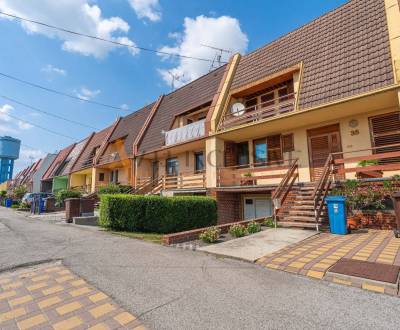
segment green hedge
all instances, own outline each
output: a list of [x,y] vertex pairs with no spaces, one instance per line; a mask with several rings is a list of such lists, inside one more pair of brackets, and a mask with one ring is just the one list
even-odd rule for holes
[[211,226],[216,224],[217,220],[217,209],[215,199],[204,197],[168,197],[150,196],[105,194],[101,195],[100,212],[100,218],[99,222],[101,226],[115,230],[151,232],[164,234]]

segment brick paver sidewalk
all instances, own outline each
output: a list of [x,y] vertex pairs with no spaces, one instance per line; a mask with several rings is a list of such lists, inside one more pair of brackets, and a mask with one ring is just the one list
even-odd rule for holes
[[87,283],[60,264],[38,266],[33,268],[0,274],[0,329],[53,329],[57,330],[80,329],[133,329],[137,330],[145,328],[134,316],[120,307],[108,296]]
[[320,279],[324,278],[325,274],[330,267],[342,258],[346,258],[365,261],[396,265],[400,265],[400,239],[395,239],[392,231],[378,230],[370,230],[366,233],[360,233],[348,235],[334,235],[326,233],[322,233],[318,235],[259,259],[257,263],[269,268],[281,270]]

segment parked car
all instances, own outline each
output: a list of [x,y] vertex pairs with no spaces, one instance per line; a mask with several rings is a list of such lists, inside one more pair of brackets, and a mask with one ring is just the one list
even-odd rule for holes
[[42,192],[40,193],[29,193],[25,194],[23,198],[22,199],[22,203],[27,204],[25,205],[31,206],[32,202],[33,202],[34,198],[39,196],[42,198],[46,198],[53,197],[55,196],[51,193],[46,193]]

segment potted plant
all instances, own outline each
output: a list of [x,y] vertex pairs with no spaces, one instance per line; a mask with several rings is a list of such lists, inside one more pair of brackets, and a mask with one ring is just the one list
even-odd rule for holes
[[355,229],[373,227],[379,227],[382,222],[382,212],[386,209],[391,197],[392,193],[396,190],[396,186],[390,181],[385,181],[380,184],[371,185],[371,184],[366,185],[356,180],[346,180],[341,187],[332,190],[332,194],[337,195],[341,195],[346,197],[347,218],[347,224],[350,229]]
[[[356,177],[359,179],[378,178],[382,178],[383,176],[383,171],[379,170],[367,170],[363,171],[360,171],[356,173]],[[377,160],[363,160],[362,162],[361,160],[358,164],[359,167],[365,167],[379,165],[379,161]]]
[[241,179],[241,185],[244,186],[249,186],[256,185],[257,183],[257,181],[255,179],[251,180],[247,179],[253,177],[252,173],[248,172],[243,174],[243,178],[245,178],[246,179]]

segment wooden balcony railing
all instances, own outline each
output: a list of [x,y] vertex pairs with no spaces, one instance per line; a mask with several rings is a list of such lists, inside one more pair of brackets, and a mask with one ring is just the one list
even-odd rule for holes
[[205,172],[197,173],[190,172],[192,173],[182,173],[176,176],[161,176],[158,178],[152,180],[151,178],[138,178],[137,180],[135,192],[141,194],[151,193],[153,194],[158,193],[162,190],[169,190],[192,189],[201,189],[206,187],[206,176]]
[[107,154],[101,156],[98,160],[98,163],[99,165],[103,165],[115,162],[122,160],[122,159],[119,153],[118,152],[115,152]]
[[[382,146],[347,152],[332,153],[333,163],[335,167],[334,174],[336,180],[343,178],[354,178],[362,179],[379,178],[391,176],[394,174],[400,174],[400,148],[400,144],[391,144]],[[394,173],[398,171],[399,173]]]
[[71,190],[77,191],[84,195],[86,194],[90,194],[91,192],[91,185],[80,185],[82,186],[77,186],[71,187]]
[[249,107],[243,110],[243,114],[235,113],[230,112],[225,115],[221,122],[219,126],[219,130],[223,130],[235,126],[237,126],[255,122],[282,114],[294,111],[295,107],[295,92],[276,99],[258,104],[254,106]]
[[90,157],[79,159],[77,162],[74,167],[75,168],[78,170],[80,170],[92,167],[94,166],[94,156],[88,156]]
[[268,164],[251,164],[244,166],[238,166],[218,168],[217,171],[217,183],[218,187],[237,186],[256,186],[274,184],[276,185],[280,183],[282,179],[286,176],[287,172],[292,166],[293,160],[284,160],[280,161],[269,162]]

